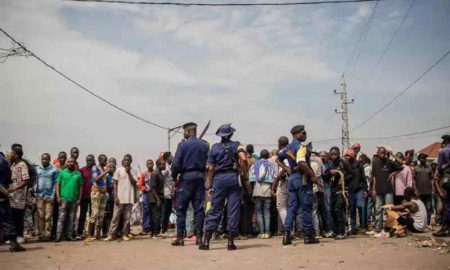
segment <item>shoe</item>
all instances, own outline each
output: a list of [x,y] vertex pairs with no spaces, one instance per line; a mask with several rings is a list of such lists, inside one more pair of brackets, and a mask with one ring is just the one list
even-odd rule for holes
[[174,246],[184,246],[184,240],[182,236],[178,236],[175,238],[176,239],[172,241],[171,245]]
[[165,238],[160,234],[154,234],[150,237],[153,239],[158,239]]
[[228,240],[227,248],[229,251],[236,250],[237,248],[235,244],[234,243],[234,237],[229,237]]
[[317,239],[322,239],[323,238],[322,235],[318,234],[314,237]]
[[16,239],[17,243],[20,244],[25,244],[26,242],[25,238],[18,236]]
[[335,240],[342,240],[346,239],[346,236],[342,234],[339,234],[335,236]]
[[333,232],[326,232],[328,233],[324,233],[324,238],[333,238]]
[[76,241],[77,239],[76,238],[72,236],[68,236],[66,239],[68,240],[66,241]]
[[261,239],[265,239],[265,234],[259,234],[258,233],[257,238]]
[[438,232],[431,234],[435,237],[450,237],[450,232],[448,231],[438,231]]
[[265,239],[270,239],[271,238],[271,234],[270,233],[266,233],[265,236],[264,240]]
[[129,234],[125,237],[129,239],[127,240],[130,240],[134,238],[134,235],[131,233],[127,233]]
[[81,235],[77,235],[75,238],[76,241],[78,241],[82,240],[82,236]]
[[129,241],[132,239],[130,237],[126,236],[122,236],[121,240],[122,238],[122,241]]
[[389,238],[390,236],[390,234],[384,231],[383,231],[379,232],[380,233],[374,235],[374,237],[379,238]]
[[200,246],[199,244],[199,250],[209,250],[210,242],[212,235],[212,233],[205,232],[204,235],[203,240],[201,244]]
[[93,237],[90,236],[86,237],[84,241],[87,242],[91,242],[95,240],[97,240]]
[[374,235],[377,233],[373,231],[366,231],[365,234],[368,235]]
[[450,233],[449,226],[447,224],[443,224],[440,230],[435,233],[431,234],[435,237],[450,237]]
[[114,240],[114,237],[111,235],[103,239],[105,241],[110,242]]
[[304,240],[304,244],[306,245],[311,244],[316,244],[320,243],[319,239],[316,239],[315,235],[307,235],[309,236],[305,236]]
[[10,242],[10,249],[9,247],[10,252],[22,252],[26,251],[26,249],[20,245],[20,244],[15,241]]
[[196,235],[193,235],[189,237],[185,240],[192,241],[196,241],[197,239]]
[[285,231],[282,242],[283,245],[288,245],[292,244],[291,233],[291,231]]

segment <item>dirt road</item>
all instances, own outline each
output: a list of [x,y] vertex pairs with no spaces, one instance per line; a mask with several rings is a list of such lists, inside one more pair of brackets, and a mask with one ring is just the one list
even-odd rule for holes
[[146,237],[138,237],[128,242],[112,242],[108,243],[101,241],[88,243],[80,242],[42,243],[34,243],[26,244],[27,252],[14,254],[9,253],[7,245],[0,246],[0,269],[62,269],[66,270],[73,269],[94,270],[107,269],[184,269],[227,269],[236,270],[243,269],[247,270],[252,269],[324,269],[328,270],[349,269],[446,269],[450,269],[450,254],[440,255],[438,251],[430,248],[419,248],[413,243],[411,238],[395,239],[379,239],[360,236],[341,241],[323,239],[319,245],[305,246],[299,241],[295,241],[296,245],[285,247],[281,246],[281,238],[274,238],[267,240],[256,239],[237,241],[238,250],[230,252],[226,250],[226,241],[213,241],[210,251],[199,251],[193,242],[186,242],[186,247],[170,247],[170,239],[150,239]]

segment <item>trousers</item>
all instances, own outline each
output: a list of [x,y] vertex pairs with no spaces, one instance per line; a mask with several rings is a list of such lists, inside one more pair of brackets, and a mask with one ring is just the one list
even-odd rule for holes
[[301,179],[301,175],[297,173],[293,173],[288,179],[288,190],[289,192],[288,209],[287,215],[284,227],[286,231],[292,231],[295,219],[299,210],[301,209],[302,215],[302,230],[303,234],[307,236],[311,236],[315,235],[315,233],[312,214],[314,198],[313,197],[313,192],[312,183],[308,181],[307,185],[302,186]]
[[71,237],[73,236],[74,228],[74,223],[76,219],[76,215],[78,204],[77,206],[77,202],[68,202],[63,199],[61,200],[61,204],[59,207],[59,212],[57,230],[57,237],[62,236],[65,231],[66,235],[67,236]]
[[102,226],[105,213],[106,206],[108,199],[108,194],[93,190],[91,193],[91,213],[89,221],[91,224],[95,223],[97,227],[98,227]]
[[129,231],[130,220],[131,216],[132,204],[115,204],[114,207],[113,218],[112,218],[109,232],[109,236],[115,237],[114,236],[115,234],[119,225],[119,220],[120,222],[121,217],[123,217],[123,224],[122,229],[123,235],[127,235]]
[[220,173],[215,175],[213,181],[213,188],[211,202],[211,208],[208,212],[206,219],[205,231],[209,233],[214,233],[218,228],[221,219],[221,215],[224,208],[225,202],[227,202],[227,207],[226,211],[227,217],[227,231],[229,236],[234,237],[238,235],[239,231],[240,210],[241,211],[240,205],[242,194],[242,189],[239,184],[238,179],[238,174],[231,172],[229,173]]
[[177,231],[177,236],[184,236],[186,229],[186,215],[190,202],[192,204],[194,211],[196,226],[195,232],[197,235],[201,235],[203,231],[204,221],[205,217],[204,210],[204,196],[205,198],[204,180],[203,176],[201,177],[196,177],[188,178],[183,176],[180,185],[176,189],[176,199]]
[[53,212],[53,200],[50,198],[37,198],[38,221],[38,235],[41,236],[50,236],[51,232],[52,210]]
[[6,240],[11,240],[16,239],[17,235],[13,220],[9,199],[2,199],[0,202],[0,229],[2,229]]

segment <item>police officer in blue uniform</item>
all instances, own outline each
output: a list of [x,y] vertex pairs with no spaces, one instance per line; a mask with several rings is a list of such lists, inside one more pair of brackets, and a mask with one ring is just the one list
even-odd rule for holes
[[[284,226],[284,230],[283,245],[287,245],[292,244],[291,237],[291,233],[298,211],[301,206],[303,224],[302,231],[304,235],[304,244],[314,244],[320,242],[315,237],[315,233],[312,216],[313,196],[313,183],[317,182],[316,176],[310,167],[309,161],[310,153],[307,149],[305,142],[307,138],[307,134],[304,125],[296,125],[290,130],[293,137],[293,141],[279,152],[277,163],[286,171],[290,174],[288,181],[288,188],[289,194],[287,215]],[[282,160],[288,159],[289,167],[286,166]]]
[[228,250],[236,250],[234,239],[239,232],[240,207],[240,203],[242,196],[242,188],[239,179],[239,173],[241,173],[241,181],[248,181],[248,166],[245,149],[239,142],[230,140],[235,130],[230,124],[224,124],[217,130],[216,135],[221,137],[221,142],[213,145],[208,156],[208,167],[205,188],[212,196],[211,201],[211,207],[206,218],[205,233],[203,241],[199,248],[201,250],[209,250],[210,241],[212,236],[212,233],[216,231],[221,220],[221,214],[224,207],[225,201],[227,201],[227,214]]
[[186,214],[189,204],[192,203],[194,210],[196,225],[195,231],[197,238],[196,244],[200,246],[204,222],[204,195],[205,197],[204,180],[209,146],[207,142],[197,138],[197,124],[190,122],[183,125],[185,140],[179,143],[172,163],[172,176],[177,185],[175,194],[176,198],[177,232],[176,238],[172,243],[173,246],[184,246],[184,240],[183,242],[186,226]]

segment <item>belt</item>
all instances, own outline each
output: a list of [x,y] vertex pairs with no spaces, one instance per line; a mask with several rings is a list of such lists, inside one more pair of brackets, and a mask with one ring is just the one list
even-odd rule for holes
[[204,173],[206,169],[185,169],[187,170],[183,170],[182,173],[183,174],[190,172],[197,172]]
[[226,168],[224,169],[216,170],[215,173],[216,174],[233,173],[236,173],[237,175],[238,171],[232,168]]

